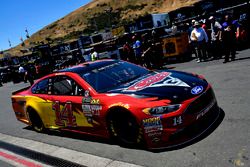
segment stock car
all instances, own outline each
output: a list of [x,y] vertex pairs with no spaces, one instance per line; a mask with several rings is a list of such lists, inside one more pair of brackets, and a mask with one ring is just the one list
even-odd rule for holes
[[[165,148],[182,143],[202,133],[212,125],[218,117],[220,111],[212,87],[203,76],[194,74],[171,70],[164,70],[154,71],[125,61],[105,59],[81,64],[52,73],[37,80],[32,86],[13,92],[11,97],[13,109],[18,120],[32,127],[35,131],[40,132],[51,129],[62,131],[70,131],[110,139],[114,139],[120,143],[128,145],[142,145],[150,149]],[[193,136],[184,137],[187,131],[191,131],[205,124],[203,130]]]

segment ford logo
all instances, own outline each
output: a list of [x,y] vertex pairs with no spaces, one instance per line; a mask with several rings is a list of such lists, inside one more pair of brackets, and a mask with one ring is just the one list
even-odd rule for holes
[[195,95],[200,94],[203,90],[203,86],[198,86],[194,87],[191,91],[191,93]]

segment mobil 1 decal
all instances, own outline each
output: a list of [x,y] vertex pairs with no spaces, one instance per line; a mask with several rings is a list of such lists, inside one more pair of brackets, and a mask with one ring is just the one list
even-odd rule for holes
[[147,88],[154,87],[172,86],[186,87],[190,87],[189,85],[182,81],[178,78],[176,78],[172,77],[170,72],[161,72],[145,78],[141,80],[130,86],[126,89],[124,91],[134,92],[135,91],[139,91]]

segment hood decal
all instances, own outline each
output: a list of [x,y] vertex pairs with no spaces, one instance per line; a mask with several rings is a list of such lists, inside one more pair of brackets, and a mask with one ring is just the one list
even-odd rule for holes
[[177,78],[174,78],[170,76],[162,83],[158,83],[151,86],[149,87],[156,87],[169,86],[173,86],[186,87],[190,87],[189,85]]
[[177,78],[171,77],[171,73],[167,72],[162,72],[145,78],[139,81],[134,84],[123,90],[123,92],[134,92],[138,91],[151,87],[155,87],[172,86],[189,87],[190,87],[189,85]]

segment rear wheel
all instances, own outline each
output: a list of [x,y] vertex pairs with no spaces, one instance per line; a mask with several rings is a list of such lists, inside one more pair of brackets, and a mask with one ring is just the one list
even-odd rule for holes
[[30,121],[31,121],[31,126],[35,131],[39,132],[43,132],[45,129],[44,125],[40,117],[35,111],[31,110],[28,112],[28,113]]
[[108,125],[111,136],[115,139],[121,144],[124,144],[128,146],[137,145],[139,145],[143,143],[143,134],[142,130],[138,124],[135,117],[133,116],[128,112],[120,111],[122,112],[116,111],[110,114],[108,118]]

